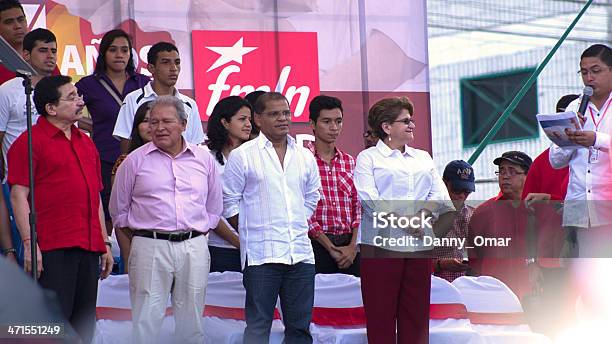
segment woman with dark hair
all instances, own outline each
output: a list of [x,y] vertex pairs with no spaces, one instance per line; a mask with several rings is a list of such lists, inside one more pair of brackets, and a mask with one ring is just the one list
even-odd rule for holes
[[[128,150],[128,154],[148,142],[152,140],[152,134],[149,127],[150,107],[153,101],[148,101],[141,104],[137,110],[135,114],[134,119],[132,130],[130,136],[130,145]],[[121,154],[122,160],[125,158],[126,154]],[[115,165],[118,167],[118,164]]]
[[[128,154],[121,154],[117,159],[111,171],[111,186],[114,182],[114,178],[118,168],[125,159],[129,153],[135,150],[153,139],[149,124],[150,110],[151,101],[147,101],[139,106],[135,115],[130,140],[130,145]],[[122,262],[124,262],[124,272],[128,273],[128,265],[126,263],[130,253],[131,233],[129,229],[125,228],[119,228],[115,233],[119,245]]]
[[[449,227],[427,225],[431,220],[419,222],[418,228],[397,228],[373,220],[381,218],[376,213],[387,212],[405,219],[427,219],[432,217],[440,223],[452,223],[455,213],[447,191],[430,155],[426,152],[409,146],[414,139],[415,124],[414,117],[414,106],[406,96],[379,100],[369,111],[368,123],[373,133],[378,139],[376,145],[366,149],[358,155],[354,175],[354,182],[364,209],[359,231],[361,255],[361,287],[366,320],[368,343],[400,343],[429,344],[429,309],[431,272],[431,246],[420,240],[426,236],[444,237]],[[410,236],[403,246],[387,244],[380,238],[394,239]]]
[[118,29],[107,32],[103,37],[100,44],[98,56],[93,74],[83,78],[76,83],[79,92],[82,96],[92,120],[92,138],[100,156],[103,187],[101,195],[107,230],[110,236],[112,232],[112,225],[108,208],[111,189],[111,171],[120,153],[119,141],[114,138],[112,134],[119,110],[125,96],[129,93],[146,85],[149,81],[148,77],[136,72],[131,41],[127,33]]
[[[248,101],[238,96],[231,96],[222,99],[216,104],[208,121],[207,134],[209,139],[207,146],[210,152],[215,158],[220,172],[223,173],[226,160],[231,151],[249,139],[252,127],[251,120],[252,108]],[[222,218],[217,228],[210,232],[208,241],[211,260],[210,272],[241,271],[240,252],[240,243],[237,231]]]
[[117,169],[129,153],[152,140],[152,134],[149,127],[150,107],[153,101],[148,101],[141,104],[136,111],[134,118],[132,130],[130,136],[130,146],[127,154],[121,154],[116,161],[112,170],[112,176],[114,177]]

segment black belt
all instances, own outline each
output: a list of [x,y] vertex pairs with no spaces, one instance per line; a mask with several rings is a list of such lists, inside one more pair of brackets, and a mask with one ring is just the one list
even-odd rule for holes
[[166,240],[173,242],[180,242],[194,238],[204,234],[204,233],[198,231],[194,231],[178,233],[165,233],[146,230],[134,230],[133,233],[134,236],[138,236],[157,239]]

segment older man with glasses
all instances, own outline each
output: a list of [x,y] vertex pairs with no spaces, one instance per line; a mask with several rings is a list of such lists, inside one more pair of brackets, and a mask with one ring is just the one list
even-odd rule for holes
[[34,162],[34,174],[37,238],[30,237],[30,212],[29,197],[31,188],[28,170],[28,132],[21,133],[8,151],[8,182],[11,187],[11,196],[17,227],[24,244],[25,272],[32,272],[31,249],[35,248],[36,270],[40,286],[57,294],[62,313],[75,329],[83,343],[91,343],[95,329],[98,280],[106,278],[111,271],[113,264],[111,249],[105,226],[101,201],[99,193],[101,188],[99,156],[93,141],[73,125],[82,117],[84,104],[69,76],[47,76],[38,81],[34,91],[33,100],[40,117],[32,129],[32,158]]
[[499,195],[488,200],[476,208],[469,222],[467,247],[469,256],[469,263],[473,274],[489,275],[499,279],[508,285],[519,298],[529,294],[536,281],[530,281],[529,271],[532,260],[531,250],[528,246],[528,235],[527,231],[528,213],[521,201],[522,191],[528,171],[532,163],[532,159],[525,153],[518,151],[510,151],[504,153],[492,162],[498,166],[497,174],[500,191]]
[[182,137],[188,125],[188,117],[183,101],[175,96],[163,95],[156,98],[151,105],[149,124],[152,137],[152,141],[131,152],[118,169],[111,193],[109,208],[115,228],[130,228],[133,234],[129,259],[129,279],[132,310],[133,343],[155,343],[164,320],[169,294],[172,302],[175,324],[174,343],[202,343],[204,339],[201,317],[204,307],[210,262],[207,233],[212,228],[217,227],[222,211],[222,187],[214,157],[205,150]]

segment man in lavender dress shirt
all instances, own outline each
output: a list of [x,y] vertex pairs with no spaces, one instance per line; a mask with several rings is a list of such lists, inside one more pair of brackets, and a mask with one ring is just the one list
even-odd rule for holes
[[115,227],[129,227],[134,233],[129,260],[129,277],[134,341],[138,343],[155,342],[163,321],[168,295],[171,295],[175,322],[175,336],[179,343],[202,343],[204,339],[200,319],[203,311],[206,286],[210,263],[206,233],[217,226],[222,210],[222,188],[214,158],[203,149],[184,140],[182,134],[186,127],[187,119],[183,104],[178,98],[171,96],[160,96],[152,103],[150,118],[152,141],[129,154],[118,170],[111,194],[110,211]]

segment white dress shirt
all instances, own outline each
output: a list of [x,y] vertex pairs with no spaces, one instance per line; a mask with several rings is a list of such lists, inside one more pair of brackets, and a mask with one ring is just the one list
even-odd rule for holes
[[[596,140],[593,147],[585,148],[560,147],[553,143],[551,144],[549,157],[551,165],[555,168],[562,168],[568,166],[570,171],[569,180],[563,211],[563,225],[585,228],[600,226],[612,223],[612,172],[609,152],[610,146],[610,134],[612,130],[612,92],[600,110],[591,101],[585,113],[586,121],[582,130],[596,131]],[[567,111],[578,111],[581,99],[577,99],[568,106]]]
[[[133,122],[136,112],[140,105],[148,101],[155,100],[158,96],[153,89],[151,85],[152,81],[141,88],[131,92],[126,96],[118,114],[113,132],[113,136],[117,139],[130,139],[130,135],[132,130]],[[187,142],[197,145],[205,141],[206,137],[204,134],[198,108],[196,102],[191,98],[180,93],[176,88],[174,96],[183,102],[186,113],[188,117],[186,130],[182,133]]]
[[239,213],[239,231],[242,267],[245,267],[246,258],[249,266],[270,263],[293,264],[301,262],[314,264],[314,256],[308,233],[308,220],[316,208],[320,195],[321,184],[317,164],[312,154],[305,148],[297,145],[295,140],[289,136],[287,149],[282,166],[273,145],[264,135],[260,134],[256,139],[246,142],[231,152],[224,170],[223,186],[224,204],[224,216],[228,218]]
[[[430,245],[425,245],[423,239],[404,246],[396,246],[378,245],[373,241],[375,236],[398,238],[405,236],[409,233],[403,229],[381,228],[380,223],[375,229],[373,214],[383,212],[392,212],[402,216],[412,216],[421,209],[429,209],[435,217],[454,209],[446,188],[438,172],[430,155],[425,151],[405,146],[404,154],[398,149],[392,150],[380,139],[376,146],[368,148],[360,153],[357,158],[354,176],[354,182],[364,209],[359,232],[359,242],[386,248],[390,250],[406,252],[429,250],[434,248]],[[432,228],[424,228],[424,235],[435,238]]]

